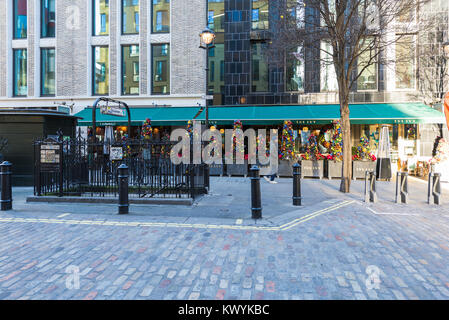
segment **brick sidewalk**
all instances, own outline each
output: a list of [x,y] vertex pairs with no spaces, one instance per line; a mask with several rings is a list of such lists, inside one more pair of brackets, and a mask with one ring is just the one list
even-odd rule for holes
[[[445,199],[442,206],[426,205],[426,184],[410,183],[411,205],[394,204],[394,183],[378,183],[379,203],[375,205],[362,203],[363,182],[353,182],[351,195],[338,193],[338,181],[304,180],[304,208],[291,207],[291,179],[281,179],[277,186],[262,182],[264,218],[256,224],[250,218],[248,191],[249,181],[243,178],[213,178],[211,194],[189,208],[153,206],[133,208],[129,216],[118,216],[111,213],[117,206],[83,206],[27,204],[22,200],[31,190],[24,188],[15,189],[14,211],[0,212],[0,299],[449,299],[449,289],[449,207]],[[254,227],[280,225],[293,219],[299,222],[289,229],[272,230]],[[243,220],[241,229],[231,229],[239,219]],[[216,200],[232,193],[231,200]],[[338,207],[344,201],[351,204]],[[79,290],[76,280],[79,276]]]

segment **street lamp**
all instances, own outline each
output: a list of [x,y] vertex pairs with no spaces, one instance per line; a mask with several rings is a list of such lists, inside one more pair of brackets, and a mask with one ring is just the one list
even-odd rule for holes
[[208,100],[209,86],[208,88],[209,68],[208,60],[209,54],[209,49],[213,48],[215,47],[214,43],[216,35],[215,34],[212,30],[207,27],[206,27],[200,35],[200,48],[205,49],[206,51],[206,89],[205,94],[206,94],[205,98],[206,114],[206,127],[208,130],[209,126],[208,104]]

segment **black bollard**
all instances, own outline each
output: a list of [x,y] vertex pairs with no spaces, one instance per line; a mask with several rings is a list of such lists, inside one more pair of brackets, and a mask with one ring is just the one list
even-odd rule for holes
[[432,186],[432,195],[434,199],[434,204],[439,205],[441,204],[441,183],[440,185],[441,174],[439,173],[433,173]]
[[255,219],[261,219],[262,217],[261,193],[260,184],[260,169],[255,165],[250,169],[251,173],[251,177],[250,175],[251,183],[251,202],[252,218]]
[[365,174],[365,202],[373,202],[373,203],[377,202],[377,196],[375,183],[376,179],[375,173],[372,171],[366,171]]
[[403,203],[407,204],[408,202],[408,173],[406,172],[397,172],[396,189],[396,193],[395,202],[398,203]]
[[129,204],[128,183],[128,168],[125,164],[121,164],[118,169],[119,195],[118,214],[128,214],[129,212]]
[[301,193],[301,166],[297,163],[296,162],[293,166],[293,205],[296,206],[301,206],[301,198],[302,200]]
[[207,164],[205,164],[204,172],[205,180],[205,186],[207,189],[207,191],[209,191],[210,185],[210,166]]
[[9,161],[5,161],[0,164],[0,183],[1,187],[0,210],[3,211],[12,210],[12,189],[11,176],[12,174],[11,169],[12,165]]

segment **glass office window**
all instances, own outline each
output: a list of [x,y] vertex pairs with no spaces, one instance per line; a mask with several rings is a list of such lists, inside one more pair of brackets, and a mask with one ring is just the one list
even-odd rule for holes
[[97,46],[93,48],[93,95],[107,95],[109,92],[109,48],[107,47]]
[[41,50],[41,95],[55,95],[55,49],[53,48],[46,48]]
[[93,25],[93,35],[97,36],[102,35],[108,35],[109,33],[109,0],[94,0],[94,4]]
[[224,32],[225,11],[224,6],[224,0],[208,0],[208,27],[216,32]]
[[41,37],[45,38],[48,37],[55,37],[55,0],[41,0]]
[[159,44],[157,45],[152,45],[152,94],[169,94],[170,90],[170,61],[169,44]]
[[13,57],[14,61],[13,62],[14,74],[13,92],[14,96],[27,96],[27,49],[15,49],[13,52]]
[[364,67],[366,69],[362,72],[357,81],[357,87],[359,91],[370,90],[377,90],[377,65],[376,60],[371,61],[373,56],[374,56],[374,52],[366,49],[367,47],[361,49],[366,51],[361,53],[358,59],[358,73],[362,71]]
[[251,44],[251,68],[251,82],[252,92],[267,92],[269,85],[269,72],[266,55],[265,53],[267,49],[267,44],[263,42],[256,42]]
[[128,46],[123,46],[122,49],[122,95],[139,95],[139,45],[130,45]]
[[13,0],[13,14],[14,24],[13,37],[16,39],[26,38],[27,36],[27,0]]
[[304,90],[304,76],[305,68],[302,47],[298,47],[296,50],[288,54],[286,58],[287,63],[286,70],[286,80],[287,78],[286,87],[287,91],[300,91]]
[[152,33],[166,33],[170,32],[170,0],[152,0]]
[[140,8],[139,4],[139,0],[122,0],[122,34],[135,34],[139,33],[139,12]]
[[268,0],[253,0],[252,3],[252,29],[255,30],[259,29],[260,30],[268,29],[269,23],[269,4]]
[[415,36],[411,35],[405,35],[398,39],[396,43],[395,71],[396,77],[396,89],[414,89],[416,81],[416,57]]
[[321,57],[320,83],[321,87],[321,92],[338,91],[338,84],[332,55],[333,53],[333,48],[331,44],[326,41],[321,41],[321,49],[320,53]]
[[[224,44],[216,44],[214,49],[209,50],[209,69],[210,73],[209,80],[209,91],[215,94],[219,94],[221,91],[221,87],[224,86],[224,74],[223,76],[224,68]],[[223,66],[223,71],[222,69]]]

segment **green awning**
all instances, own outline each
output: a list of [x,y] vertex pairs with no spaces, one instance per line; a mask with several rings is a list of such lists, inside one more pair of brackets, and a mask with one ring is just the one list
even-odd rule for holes
[[[187,121],[193,119],[199,110],[199,107],[156,107],[134,108],[130,107],[131,121],[131,126],[141,126],[147,118],[151,119],[152,126],[182,126],[187,124]],[[102,126],[109,125],[113,126],[122,125],[126,126],[128,122],[126,111],[124,117],[113,116],[101,114],[100,108],[96,108],[96,126]],[[87,108],[76,114],[76,116],[83,118],[77,122],[79,126],[92,126],[92,108]]]
[[[339,105],[280,105],[278,106],[215,106],[209,107],[209,123],[216,125],[232,125],[234,120],[240,119],[244,125],[279,125],[285,120],[290,120],[295,124],[327,124],[339,118]],[[350,104],[350,118],[352,124],[404,124],[427,123],[446,123],[442,112],[433,109],[422,103],[401,103],[397,104]],[[131,108],[132,125],[142,125],[146,118],[150,118],[153,126],[185,126],[188,120],[192,120],[199,111],[199,107],[149,107],[147,108]],[[97,121],[97,126],[112,125],[127,125],[127,117],[119,117],[104,115],[97,109],[96,115]],[[78,121],[80,126],[92,126],[92,109],[88,108],[75,115],[84,119]],[[205,121],[205,110],[195,119]]]

